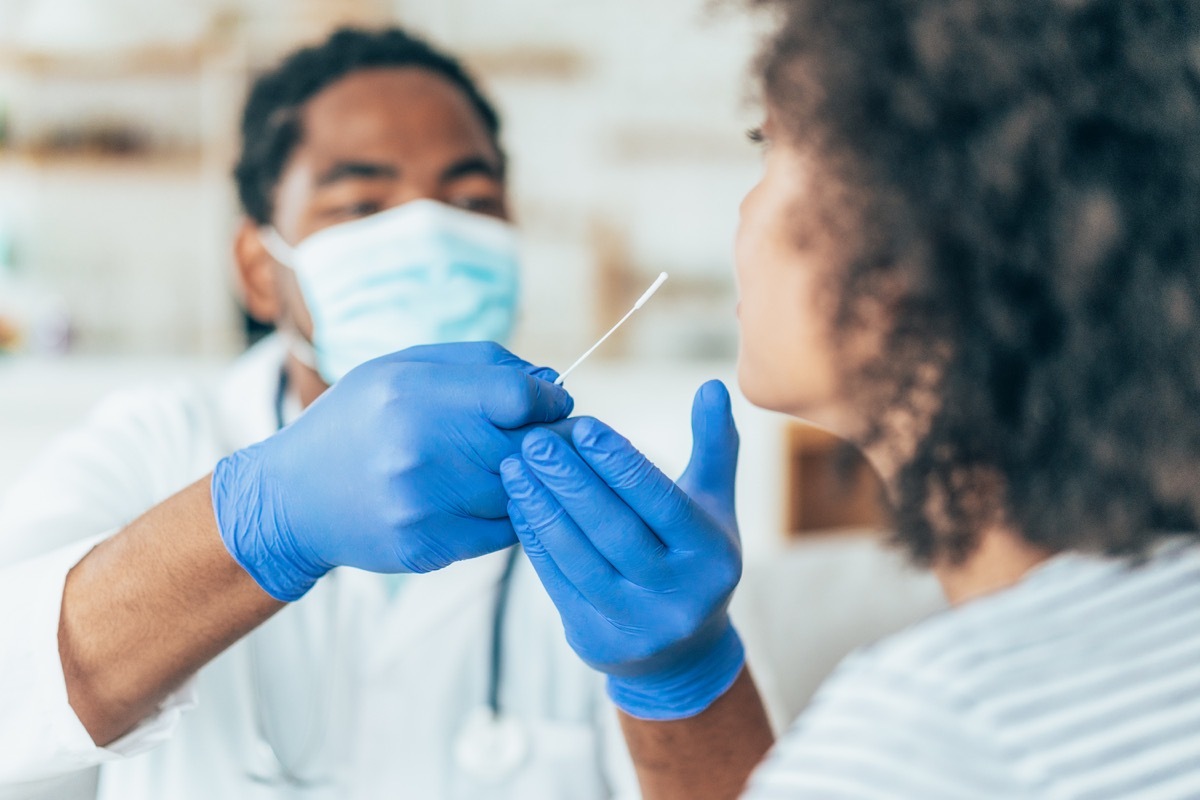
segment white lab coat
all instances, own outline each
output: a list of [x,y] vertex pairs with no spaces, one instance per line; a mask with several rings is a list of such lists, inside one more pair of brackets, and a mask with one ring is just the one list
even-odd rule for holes
[[[486,701],[493,610],[504,553],[457,564],[434,574],[407,577],[393,599],[383,577],[343,568],[203,669],[136,730],[107,749],[95,748],[67,703],[55,639],[65,574],[94,543],[209,471],[223,455],[273,434],[283,345],[272,337],[243,356],[218,387],[178,386],[125,392],[104,403],[83,427],[56,442],[0,505],[0,619],[0,787],[99,766],[98,800],[345,798],[598,798],[638,796],[634,775],[601,679],[582,664],[566,643],[558,616],[523,556],[517,561],[505,625],[501,707],[518,719],[529,740],[528,754],[514,772],[494,782],[472,778],[455,763],[455,741],[469,714]],[[286,764],[320,785],[307,790],[256,781],[250,773],[270,774],[277,766],[263,740],[270,739]]]

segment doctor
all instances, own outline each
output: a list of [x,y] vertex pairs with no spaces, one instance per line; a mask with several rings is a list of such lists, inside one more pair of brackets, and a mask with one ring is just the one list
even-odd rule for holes
[[403,349],[432,342],[504,340],[514,320],[518,270],[515,235],[508,218],[498,116],[455,60],[398,30],[343,32],[289,57],[255,83],[245,108],[237,185],[246,216],[234,246],[248,309],[280,331],[243,356],[219,385],[145,388],[116,396],[50,449],[5,500],[0,521],[0,641],[0,785],[11,786],[97,767],[101,800],[247,798],[607,798],[637,789],[600,680],[573,657],[554,609],[524,559],[516,558],[498,464],[519,447],[519,428],[566,418],[572,402],[553,377],[489,343]]

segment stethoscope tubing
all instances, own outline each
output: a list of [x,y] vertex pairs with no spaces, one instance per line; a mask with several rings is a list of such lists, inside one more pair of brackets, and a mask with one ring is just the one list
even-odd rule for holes
[[494,715],[498,717],[501,711],[500,691],[503,672],[504,642],[503,629],[511,588],[512,578],[520,548],[519,545],[514,545],[508,551],[504,568],[499,580],[492,621],[489,674],[487,694],[487,702]]

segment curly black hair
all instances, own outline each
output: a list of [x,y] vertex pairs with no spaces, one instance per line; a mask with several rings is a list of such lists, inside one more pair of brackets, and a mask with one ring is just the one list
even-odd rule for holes
[[500,120],[497,112],[459,61],[398,27],[375,30],[344,28],[338,30],[322,43],[293,52],[273,69],[258,77],[251,88],[242,116],[241,129],[241,153],[233,174],[245,214],[259,224],[269,224],[273,213],[273,194],[287,162],[303,135],[300,124],[301,111],[305,103],[327,86],[352,73],[366,69],[414,67],[427,70],[445,78],[462,90],[478,114],[499,151]]
[[973,551],[980,528],[1000,516],[1030,542],[1048,549],[1140,555],[1166,531],[1196,531],[1200,520],[1200,0],[746,0],[779,13],[780,23],[758,62],[765,100],[789,142],[808,149],[841,193],[818,196],[818,204],[849,202],[857,228],[845,262],[830,272],[838,298],[828,323],[844,349],[873,308],[889,309],[881,351],[844,368],[843,384],[875,424],[859,443],[880,443],[889,412],[915,407],[931,373],[938,404],[914,452],[906,454],[893,487],[897,537],[919,561],[960,560]]

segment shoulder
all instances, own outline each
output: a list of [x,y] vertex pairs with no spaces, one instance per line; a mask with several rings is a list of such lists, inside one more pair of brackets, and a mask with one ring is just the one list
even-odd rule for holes
[[214,463],[216,432],[209,396],[202,388],[187,381],[163,385],[132,387],[106,396],[79,425],[56,438],[8,489],[0,503],[0,563],[12,563],[50,551],[79,540],[117,530],[165,498],[202,476]]
[[166,470],[169,464],[184,461],[197,450],[211,451],[219,427],[212,390],[199,381],[178,380],[169,383],[140,385],[117,391],[105,397],[91,412],[82,424],[59,438],[47,451],[46,457],[52,460],[85,457],[89,454],[97,458],[103,450],[114,464],[123,461],[130,467],[139,462],[156,475]]
[[[928,572],[911,565],[900,551],[887,547],[876,532],[842,533],[805,543],[746,566],[742,581],[730,604],[730,614],[746,646],[748,658],[776,729],[782,729],[808,705],[815,692],[846,656],[860,646],[895,633],[946,608],[937,580]],[[796,614],[796,608],[812,608],[814,598],[821,598],[820,613]]]
[[61,435],[43,452],[30,471],[31,478],[42,481],[48,471],[71,474],[80,470],[97,478],[125,478],[150,488],[170,483],[170,492],[183,487],[179,482],[195,478],[210,470],[223,455],[270,434],[273,421],[271,398],[278,385],[282,355],[278,343],[272,338],[247,352],[224,369],[204,368],[191,377],[129,386],[106,395],[78,425]]
[[970,699],[959,689],[971,644],[962,640],[963,620],[954,612],[948,610],[904,631],[857,650],[845,658],[817,692],[806,712],[797,719],[794,731],[824,725],[842,715],[859,716],[877,730],[887,725],[906,726],[915,723],[929,724],[945,722],[952,718],[960,721]]
[[115,440],[121,443],[150,445],[193,440],[197,432],[214,428],[213,393],[198,382],[180,380],[165,384],[141,385],[117,391],[105,397],[91,412],[83,425],[67,434],[59,443],[90,438]]
[[953,661],[929,663],[939,644],[947,644],[951,626],[937,618],[848,656],[785,735],[752,779],[749,797],[808,796],[837,797],[1018,797],[1006,759],[959,693]]
[[[1160,655],[1181,630],[1176,626],[1152,630],[1152,622],[1169,610],[1173,624],[1195,596],[1200,549],[1191,541],[1170,542],[1138,569],[1121,560],[1064,553],[1038,567],[1012,588],[944,612],[845,659],[755,778],[759,798],[820,787],[819,796],[982,797],[1028,796],[1028,788],[1044,779],[1038,761],[1029,759],[1029,730],[1042,729],[1111,701],[1113,692],[1095,693],[1093,686],[1110,686],[1119,675],[1132,692],[1148,697],[1147,653],[1166,669],[1174,668]],[[1152,704],[1137,711],[1142,720],[1157,709]],[[1060,737],[1055,745],[1073,743]]]

